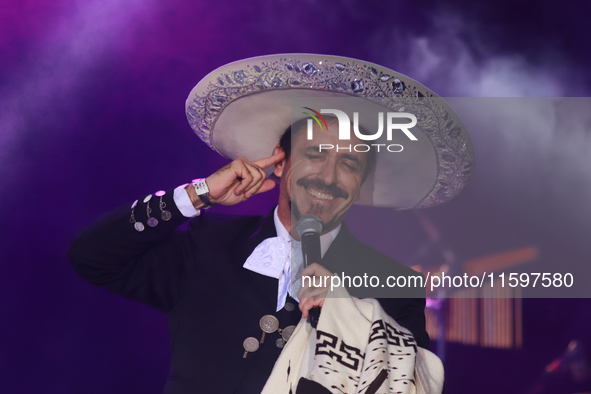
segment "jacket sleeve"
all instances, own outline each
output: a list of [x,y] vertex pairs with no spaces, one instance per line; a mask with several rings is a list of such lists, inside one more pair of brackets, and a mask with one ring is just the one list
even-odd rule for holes
[[126,205],[98,219],[88,227],[81,230],[72,243],[68,252],[68,257],[75,271],[85,279],[94,284],[103,287],[123,296],[143,303],[164,312],[169,312],[178,300],[182,285],[186,262],[193,258],[194,248],[187,233],[175,233],[176,228],[188,219],[180,213],[174,202],[172,191],[168,191],[163,197],[167,210],[173,215],[169,221],[162,220],[158,197],[153,197],[149,203],[152,210],[151,217],[158,219],[158,223],[154,228],[147,225],[147,207],[141,198],[134,210],[135,221],[144,223],[144,231],[137,231],[130,219],[132,211],[131,204]]

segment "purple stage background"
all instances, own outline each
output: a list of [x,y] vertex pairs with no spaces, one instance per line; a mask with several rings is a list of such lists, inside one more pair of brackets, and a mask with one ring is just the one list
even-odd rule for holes
[[[238,59],[273,53],[305,52],[333,54],[363,59],[387,66],[424,83],[442,96],[550,97],[591,95],[591,36],[588,31],[589,2],[512,1],[480,2],[320,0],[191,1],[185,0],[25,0],[18,2],[2,0],[0,4],[0,208],[2,220],[0,294],[0,381],[2,393],[161,393],[170,363],[167,324],[165,315],[91,285],[75,275],[66,258],[66,250],[77,231],[105,212],[148,193],[177,186],[199,176],[206,176],[227,162],[201,143],[187,124],[183,101],[197,81],[214,68]],[[561,130],[533,144],[517,135],[510,138],[472,133],[478,167],[472,184],[454,202],[425,211],[461,261],[535,244],[542,252],[537,264],[556,268],[589,264],[591,177],[591,136],[591,123],[581,130]],[[495,350],[450,343],[446,361],[446,393],[526,393],[541,379],[545,366],[564,352],[570,340],[579,338],[589,356],[591,345],[591,304],[588,299],[571,300],[524,300],[524,347],[519,350]],[[350,214],[351,230],[362,217],[376,218],[395,237],[383,239],[368,231],[358,237],[405,263],[427,239],[413,212],[387,212],[361,207]],[[215,207],[226,211],[268,213],[277,197],[275,190],[234,208]],[[550,378],[544,393],[571,393],[591,388],[575,384],[566,373]]]

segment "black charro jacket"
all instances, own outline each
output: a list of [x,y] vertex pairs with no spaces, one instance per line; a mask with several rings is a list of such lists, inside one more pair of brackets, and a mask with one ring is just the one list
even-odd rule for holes
[[[169,377],[164,392],[172,394],[199,393],[230,393],[259,394],[281,351],[275,344],[279,333],[270,334],[257,351],[244,358],[243,341],[248,337],[260,338],[262,333],[258,322],[263,315],[272,314],[279,319],[281,328],[298,323],[301,317],[296,301],[289,299],[297,307],[291,312],[283,309],[276,313],[277,280],[244,269],[243,265],[256,246],[265,239],[276,235],[272,211],[267,217],[226,215],[208,211],[190,222],[189,231],[175,231],[186,219],[178,210],[173,200],[173,191],[168,191],[163,198],[172,214],[171,221],[160,220],[156,227],[147,227],[141,232],[136,231],[130,221],[130,204],[108,214],[81,231],[72,244],[68,254],[72,266],[81,276],[92,283],[167,313],[170,331],[172,358]],[[320,263],[332,272],[355,275],[375,272],[409,276],[418,273],[359,242],[344,225]],[[425,330],[424,289],[419,289],[409,298],[379,298],[381,305],[390,316],[413,333],[419,346],[429,348],[429,338]],[[135,219],[146,224],[145,204],[140,201],[134,212]],[[157,201],[151,201],[152,216],[160,219]],[[360,289],[350,288],[351,295],[366,296]],[[400,295],[391,292],[377,294],[385,297]]]

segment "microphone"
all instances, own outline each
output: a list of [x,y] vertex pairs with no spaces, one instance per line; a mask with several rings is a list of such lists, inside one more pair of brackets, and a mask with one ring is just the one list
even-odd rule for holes
[[[313,262],[319,263],[321,259],[320,234],[323,226],[319,218],[314,215],[308,214],[301,216],[297,223],[296,228],[301,240],[304,268],[308,267]],[[320,312],[320,307],[316,307],[309,310],[310,323],[314,329],[316,328],[318,323]]]

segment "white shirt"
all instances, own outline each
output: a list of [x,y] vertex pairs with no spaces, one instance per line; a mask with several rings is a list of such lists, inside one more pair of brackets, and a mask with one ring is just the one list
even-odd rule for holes
[[[301,255],[301,244],[293,239],[278,217],[278,206],[274,211],[274,221],[277,237],[267,239],[257,246],[244,264],[244,268],[260,274],[278,279],[277,312],[284,307],[288,293],[297,301],[297,292],[301,285],[301,275],[303,259]],[[201,212],[195,209],[185,189],[186,184],[178,187],[174,190],[174,200],[180,212],[186,217],[198,216]],[[340,231],[341,225],[333,230],[320,236],[322,258]]]

